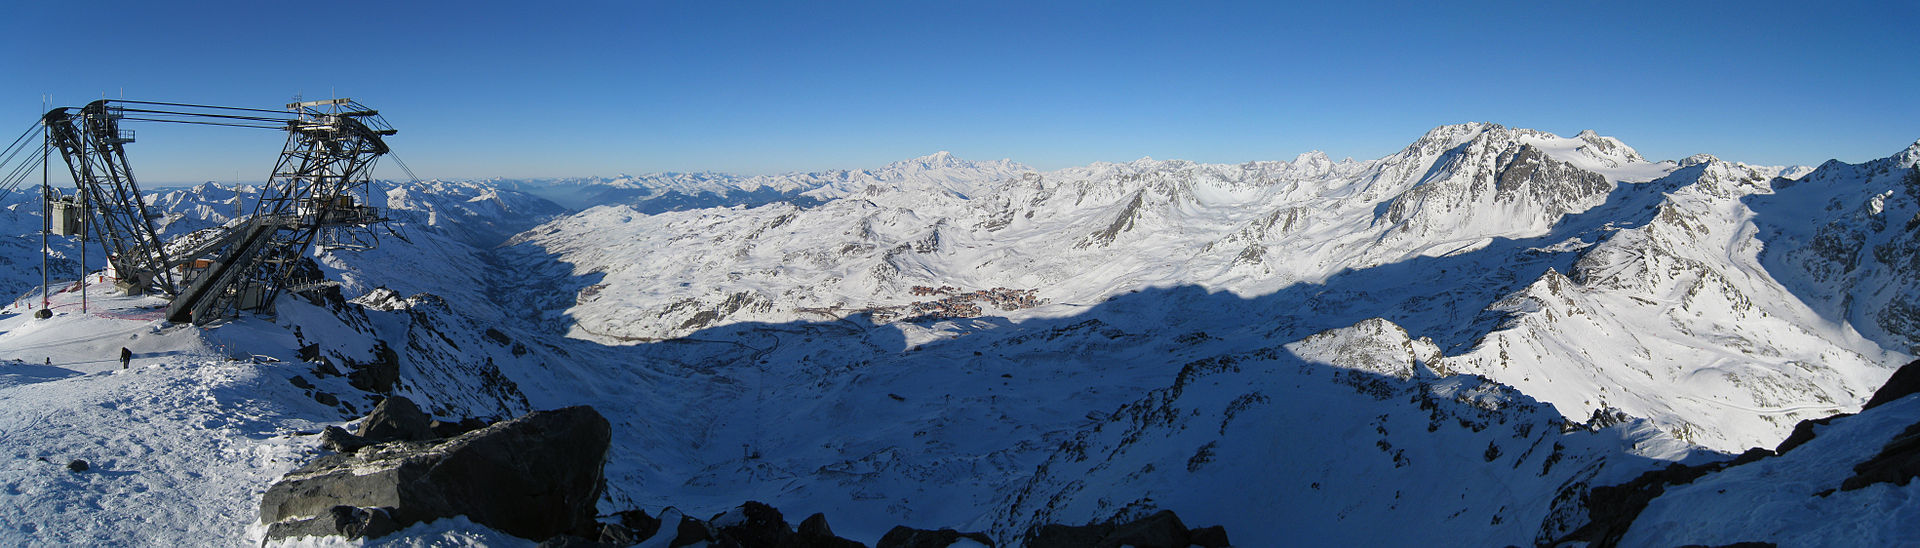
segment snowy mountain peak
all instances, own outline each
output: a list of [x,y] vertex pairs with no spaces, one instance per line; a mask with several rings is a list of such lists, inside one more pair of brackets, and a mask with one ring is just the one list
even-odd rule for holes
[[1314,150],[1297,155],[1291,164],[1297,167],[1312,166],[1326,166],[1330,167],[1333,163],[1331,159],[1323,151],[1317,150]]
[[1444,125],[1433,128],[1407,148],[1411,150],[1448,150],[1470,141],[1488,131],[1506,129],[1502,125],[1485,122],[1469,122],[1456,124]]
[[1009,159],[987,162],[976,162],[956,157],[948,151],[943,150],[932,154],[888,164],[879,170],[881,174],[898,173],[912,173],[942,170],[1014,172],[1021,171],[1031,171],[1031,168]]
[[1593,155],[1600,157],[1615,157],[1624,162],[1642,163],[1647,161],[1635,151],[1614,137],[1601,136],[1591,129],[1580,132],[1575,138],[1585,143]]
[[1690,167],[1698,165],[1722,161],[1712,154],[1701,153],[1693,155],[1679,161],[1678,166],[1682,168]]
[[972,163],[955,157],[948,151],[941,150],[932,154],[895,162],[886,165],[881,170],[910,169],[916,168],[923,169],[950,167],[963,167]]
[[1892,157],[1895,164],[1897,166],[1910,168],[1920,166],[1920,140],[1916,140],[1915,142],[1901,152],[1897,153]]

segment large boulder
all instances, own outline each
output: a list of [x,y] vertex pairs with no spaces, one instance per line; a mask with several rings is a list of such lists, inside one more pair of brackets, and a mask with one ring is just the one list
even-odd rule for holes
[[322,448],[339,453],[350,453],[373,444],[376,442],[348,432],[344,429],[337,426],[327,426],[320,436],[320,444]]
[[374,442],[401,441],[425,441],[437,438],[431,427],[432,419],[407,398],[400,396],[392,396],[386,398],[367,415],[355,434]]
[[472,521],[522,538],[541,540],[568,533],[595,534],[595,506],[603,488],[602,468],[610,442],[610,424],[592,408],[583,406],[533,413],[438,443],[402,441],[369,446],[355,452],[324,456],[293,472],[269,488],[261,502],[261,521],[269,525],[269,539],[311,534],[310,519],[331,514],[336,506],[383,509],[399,529],[418,522],[463,515]]

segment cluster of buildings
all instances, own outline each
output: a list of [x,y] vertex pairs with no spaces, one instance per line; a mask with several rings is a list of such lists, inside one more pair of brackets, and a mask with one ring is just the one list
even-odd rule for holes
[[947,295],[939,300],[915,302],[908,306],[904,316],[910,319],[935,319],[977,317],[983,314],[982,302],[992,305],[1001,310],[1008,311],[1030,308],[1044,304],[1043,300],[1037,297],[1037,290],[1023,290],[1000,287],[961,293],[959,289],[948,286],[938,288],[915,286],[910,290],[915,296]]

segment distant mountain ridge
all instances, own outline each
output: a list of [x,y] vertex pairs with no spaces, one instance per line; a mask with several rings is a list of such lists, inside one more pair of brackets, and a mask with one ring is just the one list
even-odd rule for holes
[[875,170],[837,170],[746,176],[715,172],[680,173],[676,172],[598,177],[539,179],[484,179],[479,182],[536,195],[577,210],[599,205],[621,204],[647,214],[715,207],[755,207],[776,203],[787,203],[807,207],[828,200],[883,189],[905,182],[932,184],[947,191],[964,194],[977,190],[972,186],[987,172],[989,177],[1014,175],[1032,170],[1011,160],[976,162],[959,159],[944,151],[924,156],[892,163]]

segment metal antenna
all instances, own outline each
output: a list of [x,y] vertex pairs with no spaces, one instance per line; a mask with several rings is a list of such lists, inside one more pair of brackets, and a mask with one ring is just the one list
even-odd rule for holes
[[[42,207],[43,224],[41,253],[42,257],[41,269],[43,276],[43,282],[41,287],[43,312],[50,315],[50,280],[48,265],[49,244],[48,240],[51,229],[50,205],[51,201],[50,174],[49,176],[51,132],[46,130],[47,123],[44,117],[41,122],[43,129],[42,166],[43,181],[42,188]],[[43,112],[50,109],[50,96],[43,94]]]

